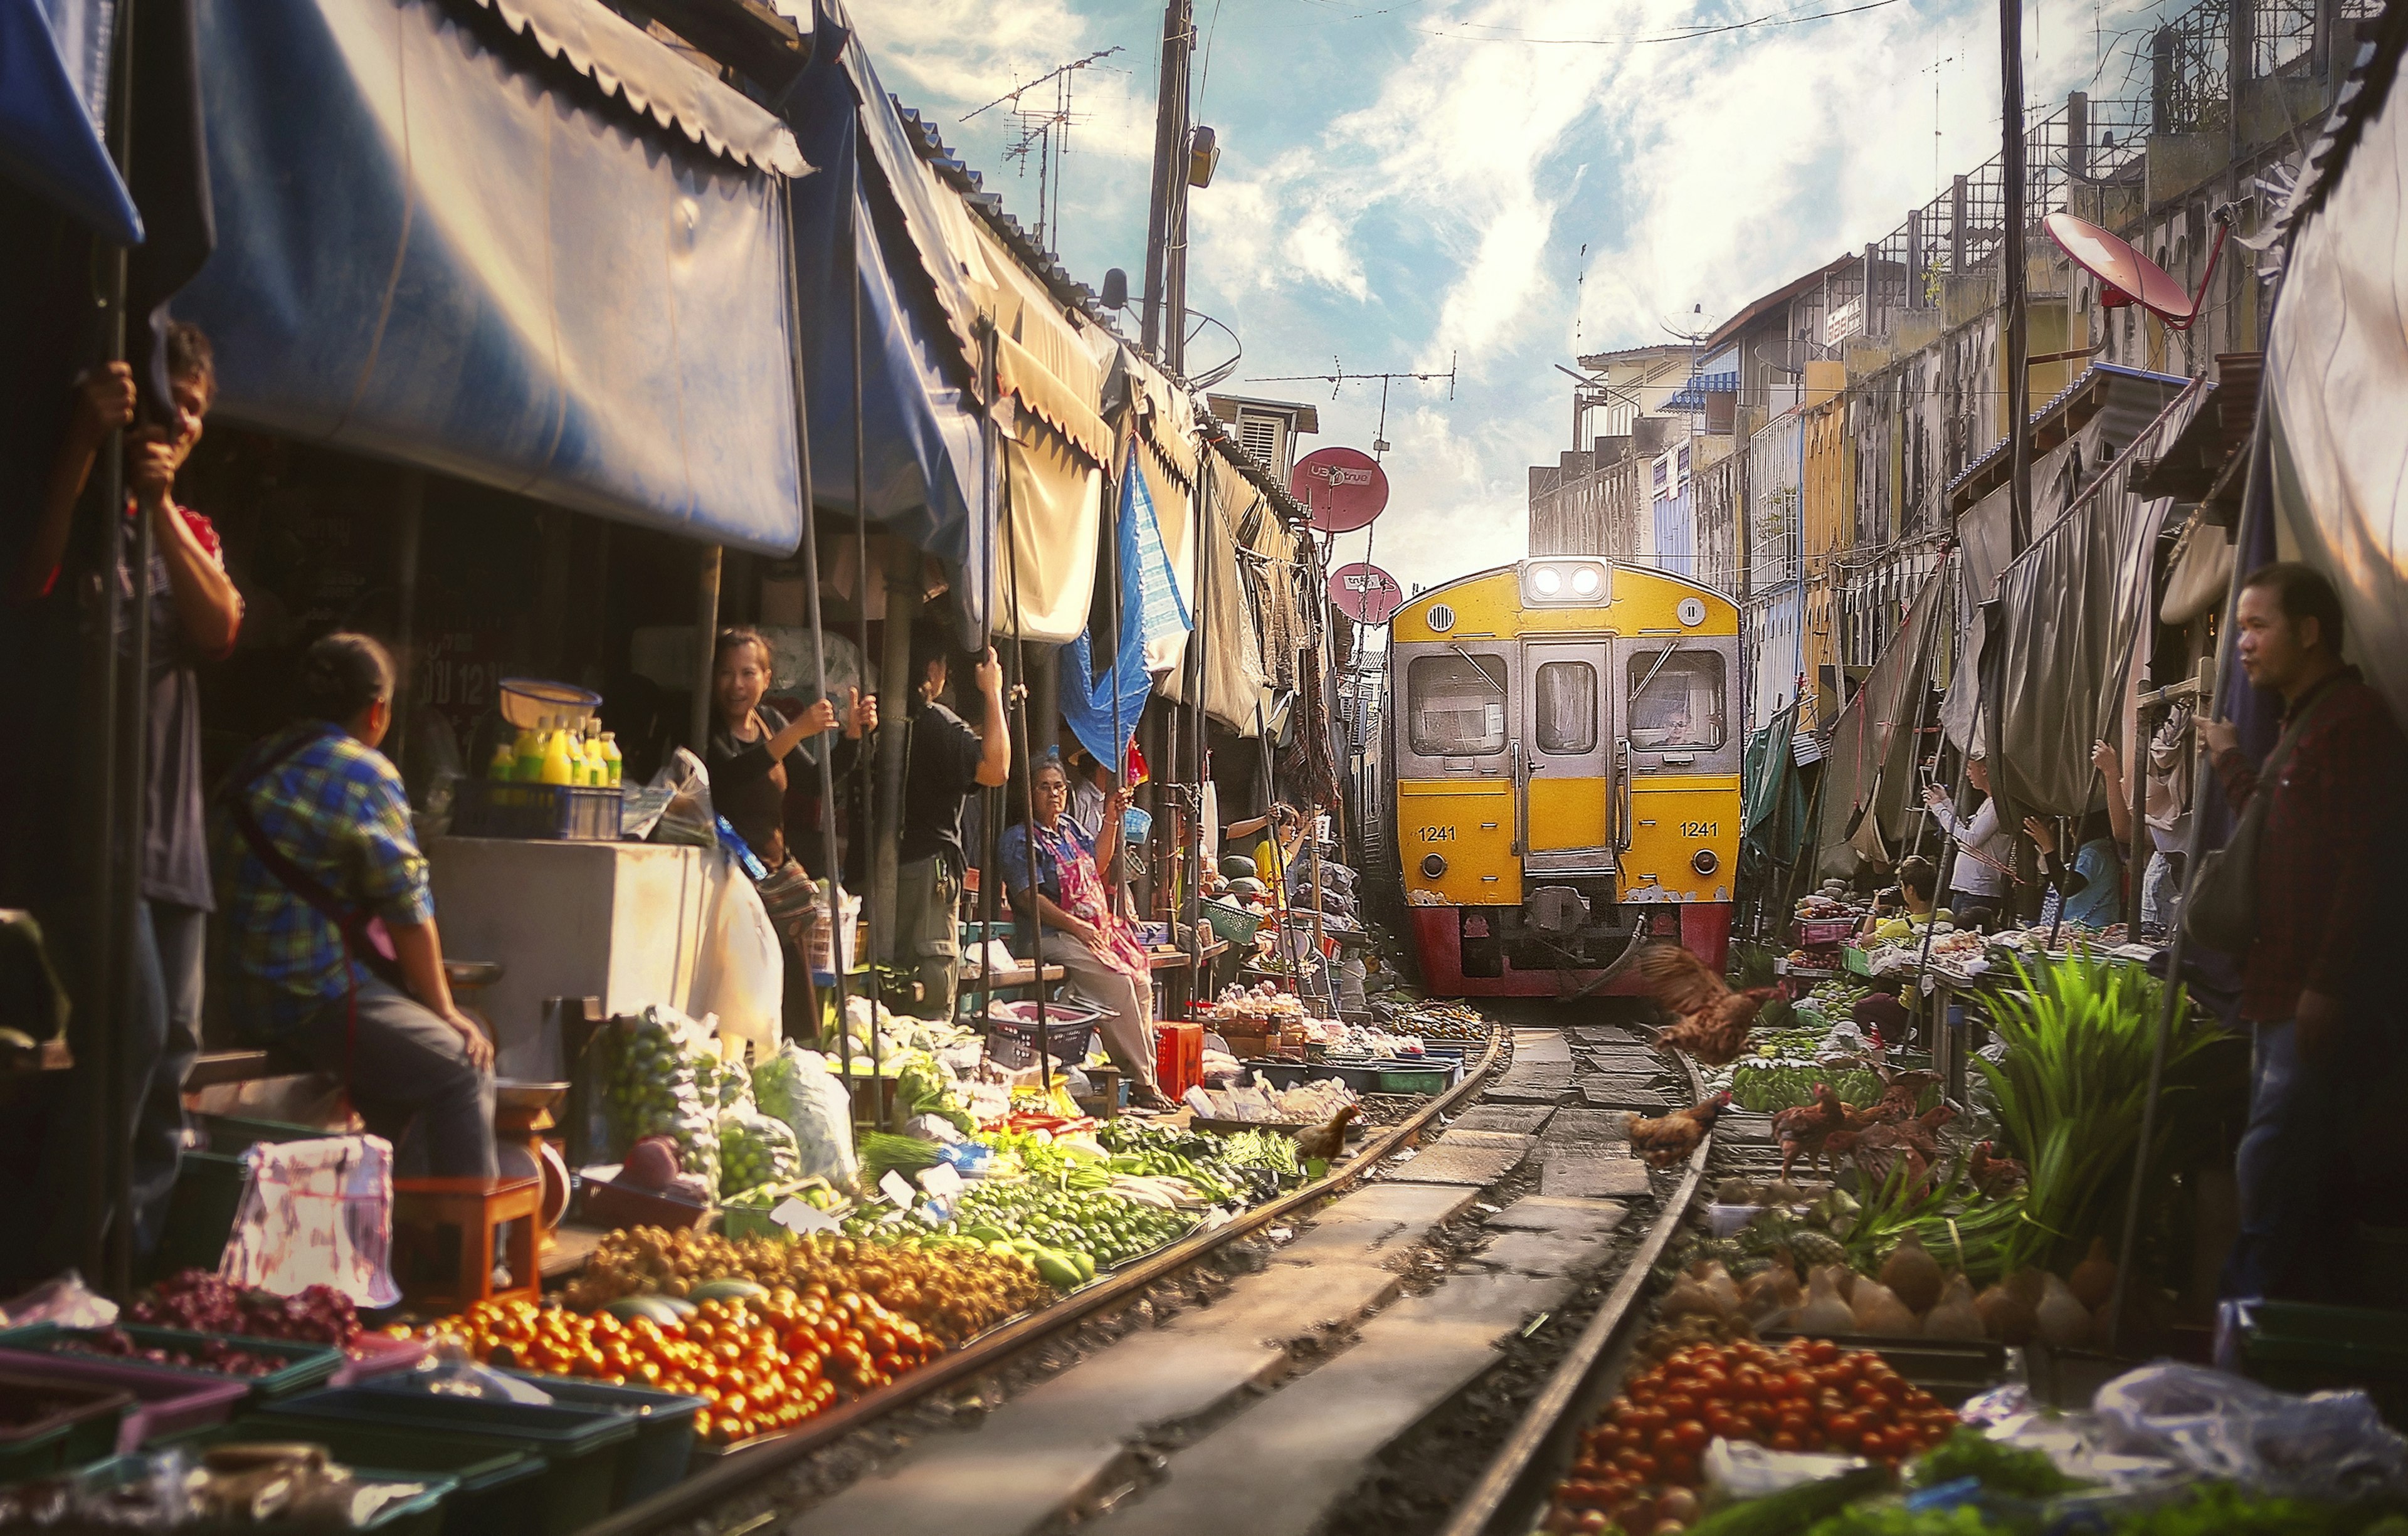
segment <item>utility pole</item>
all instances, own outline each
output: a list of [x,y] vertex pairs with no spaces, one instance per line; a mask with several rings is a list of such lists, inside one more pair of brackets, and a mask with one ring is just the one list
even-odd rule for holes
[[2000,0],[2002,117],[2002,228],[2000,244],[2003,363],[2007,374],[2007,405],[2009,413],[2011,548],[2018,554],[2029,544],[2031,530],[2027,272],[2025,254],[2027,181],[2021,0]]
[[1192,0],[1166,0],[1157,105],[1157,123],[1143,297],[1142,347],[1175,376],[1183,372],[1186,222],[1189,163],[1189,70],[1194,36]]

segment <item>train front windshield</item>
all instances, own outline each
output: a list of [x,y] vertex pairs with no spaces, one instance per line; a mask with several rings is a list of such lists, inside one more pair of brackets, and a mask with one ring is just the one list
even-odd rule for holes
[[1643,750],[1714,750],[1723,746],[1727,737],[1725,659],[1718,653],[1701,650],[1680,650],[1667,658],[1659,651],[1633,656],[1629,664],[1631,745]]
[[1461,756],[1491,754],[1504,750],[1507,734],[1506,692],[1500,681],[1506,675],[1503,656],[1453,654],[1419,657],[1408,668],[1407,690],[1412,750],[1421,756]]

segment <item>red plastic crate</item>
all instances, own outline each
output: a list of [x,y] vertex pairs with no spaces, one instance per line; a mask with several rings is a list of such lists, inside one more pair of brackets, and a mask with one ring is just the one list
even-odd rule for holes
[[1196,1023],[1168,1022],[1154,1026],[1157,1080],[1161,1093],[1177,1099],[1190,1088],[1201,1085],[1203,1027]]

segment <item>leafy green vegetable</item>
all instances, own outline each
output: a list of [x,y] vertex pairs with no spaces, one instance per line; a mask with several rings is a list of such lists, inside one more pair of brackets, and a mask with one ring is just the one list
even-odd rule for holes
[[1975,1505],[1960,1504],[1946,1510],[1913,1511],[1895,1501],[1855,1505],[1807,1528],[1805,1536],[1993,1536],[2009,1529],[1992,1524]]
[[2045,1453],[2002,1444],[1971,1427],[1958,1429],[1917,1461],[1909,1475],[1915,1486],[1929,1486],[1971,1476],[1979,1479],[1985,1488],[2023,1498],[2042,1499],[2085,1486],[2062,1472]]
[[[2159,983],[2139,969],[2076,955],[2061,961],[2013,962],[2020,987],[2001,994],[1992,1010],[1996,1035],[2006,1046],[2002,1061],[1972,1059],[1996,1098],[2000,1128],[2030,1173],[2024,1224],[2005,1239],[2005,1267],[2061,1268],[2081,1255],[2094,1236],[2113,1235],[2136,1148],[2160,1002]],[[2202,1098],[2204,1054],[2215,1032],[2184,1000],[2178,1003],[2168,1036],[2161,1115],[2150,1165],[2164,1171],[2173,1147],[2199,1133],[2182,1113],[2187,1101]]]
[[871,1131],[861,1132],[857,1144],[863,1187],[873,1188],[889,1170],[899,1171],[908,1178],[941,1160],[940,1150],[933,1144],[918,1138]]
[[2344,1510],[2286,1500],[2251,1496],[2229,1484],[2216,1483],[2204,1486],[2196,1497],[2138,1515],[2117,1526],[2118,1536],[2317,1536],[2348,1529],[2354,1523]]

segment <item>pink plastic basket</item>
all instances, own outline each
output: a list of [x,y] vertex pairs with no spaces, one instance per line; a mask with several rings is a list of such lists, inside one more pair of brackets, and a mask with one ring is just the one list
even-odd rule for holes
[[148,1368],[140,1364],[85,1356],[10,1354],[7,1367],[12,1375],[124,1391],[136,1401],[120,1422],[117,1452],[132,1452],[152,1439],[226,1422],[235,1407],[251,1394],[251,1382],[241,1379],[213,1381],[197,1379],[192,1372]]
[[328,1382],[329,1388],[350,1386],[375,1377],[413,1370],[428,1352],[428,1344],[423,1340],[394,1338],[384,1334],[368,1333],[360,1336],[345,1348],[346,1362]]
[[1818,946],[1841,944],[1854,932],[1858,921],[1855,917],[1844,917],[1832,918],[1799,919],[1798,923],[1799,942],[1801,946]]

